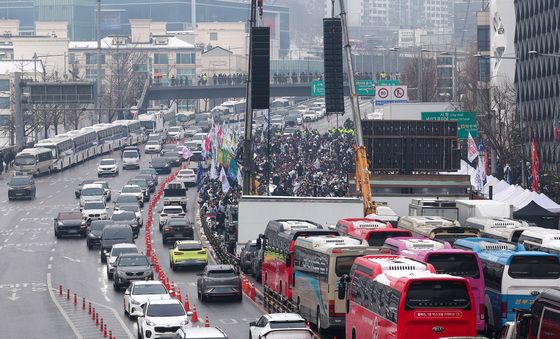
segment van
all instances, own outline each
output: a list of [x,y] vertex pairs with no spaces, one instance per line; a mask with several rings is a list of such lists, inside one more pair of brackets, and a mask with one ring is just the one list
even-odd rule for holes
[[101,238],[100,251],[100,256],[101,262],[105,263],[106,259],[110,252],[114,244],[123,243],[134,243],[134,237],[132,229],[129,225],[109,225],[104,228]]
[[16,155],[14,162],[14,170],[19,173],[27,174],[35,176],[44,173],[49,173],[53,170],[53,166],[55,159],[53,159],[53,155],[51,150],[47,148],[29,148],[25,149]]
[[140,153],[138,150],[132,149],[125,149],[122,154],[123,168],[123,169],[134,168],[139,169],[140,167]]

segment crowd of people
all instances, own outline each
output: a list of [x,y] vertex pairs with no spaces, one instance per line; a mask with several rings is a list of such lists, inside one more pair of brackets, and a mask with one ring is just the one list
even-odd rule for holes
[[7,149],[1,152],[0,153],[0,173],[5,172],[7,173],[9,169],[13,167],[15,159],[15,152],[11,149]]

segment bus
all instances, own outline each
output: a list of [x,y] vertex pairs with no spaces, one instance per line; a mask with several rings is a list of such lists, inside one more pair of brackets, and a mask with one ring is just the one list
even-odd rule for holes
[[348,275],[355,258],[368,254],[377,254],[378,250],[370,248],[360,240],[348,237],[331,235],[333,236],[320,236],[298,237],[294,245],[294,261],[293,265],[294,277],[292,289],[292,297],[300,315],[316,325],[319,331],[333,327],[345,327],[346,298],[338,298],[337,284],[342,275]]
[[43,173],[49,173],[53,170],[54,161],[51,149],[47,148],[29,148],[25,149],[16,155],[14,162],[14,171],[36,176]]
[[302,237],[316,235],[338,235],[339,232],[323,229],[322,225],[306,220],[290,219],[270,220],[265,230],[264,240],[260,246],[264,246],[262,254],[261,276],[263,287],[267,287],[274,293],[291,301],[292,294],[293,274],[292,276],[293,264],[293,257],[294,243],[298,237]]
[[538,294],[547,289],[559,286],[560,282],[560,264],[558,256],[536,251],[526,251],[523,245],[504,242],[489,238],[467,238],[458,240],[453,244],[455,248],[472,251],[478,254],[483,268],[485,284],[485,305],[487,313],[487,327],[492,332],[499,331],[507,322],[515,320],[515,309],[529,309],[533,301]]
[[484,276],[481,262],[476,253],[453,248],[448,242],[443,243],[432,239],[424,238],[392,238],[385,241],[384,247],[388,249],[391,254],[404,256],[431,264],[435,268],[436,273],[447,274],[462,277],[468,280],[471,286],[477,313],[477,331],[482,332],[486,331],[485,314],[485,306],[484,299],[485,293]]
[[[554,288],[543,292],[539,294],[533,303],[530,311],[524,312],[517,326],[516,338],[531,339],[551,339],[560,338],[560,288]],[[507,338],[509,337],[503,336],[499,338]],[[514,322],[513,326],[517,325]]]
[[338,221],[336,225],[336,230],[342,235],[347,235],[354,238],[367,241],[368,245],[372,247],[381,248],[387,238],[396,237],[408,237],[413,235],[410,231],[401,229],[394,228],[390,223],[368,218],[345,218]]
[[194,120],[195,112],[193,111],[187,111],[185,112],[179,112],[177,113],[175,118],[176,120],[176,125],[186,127],[191,120]]
[[223,108],[229,109],[230,114],[244,114],[246,109],[246,102],[243,98],[242,100],[234,101],[227,101],[221,104],[220,106],[225,107]]
[[527,250],[540,251],[542,247],[546,246],[551,243],[560,241],[560,230],[556,230],[552,229],[537,227],[531,227],[531,228],[522,232],[518,239],[518,243],[524,246]]
[[412,232],[413,236],[421,236],[453,243],[455,240],[463,238],[478,237],[480,236],[480,230],[476,228],[463,227],[455,220],[447,218],[432,216],[406,216],[399,219],[398,228],[408,230]]
[[58,138],[57,136],[53,138],[41,140],[33,146],[36,148],[47,148],[51,150],[54,162],[52,166],[52,171],[60,171],[74,165],[73,159],[74,149],[74,144],[71,138],[65,137]]
[[95,148],[97,144],[97,135],[95,131],[91,129],[83,129],[81,130],[71,131],[65,134],[73,141],[74,145],[74,151],[75,159],[74,163],[80,163],[93,157],[96,155]]
[[115,127],[110,124],[97,124],[92,126],[93,130],[97,133],[97,140],[98,138],[97,147],[97,154],[103,154],[111,152],[113,150],[114,138]]
[[135,145],[143,141],[143,137],[141,127],[142,127],[140,121],[136,120],[115,120],[112,124],[116,126],[122,126],[122,132],[123,132],[122,136],[123,141],[120,146],[121,147],[128,145]]
[[517,243],[520,235],[525,230],[530,228],[526,221],[499,217],[470,217],[472,218],[467,218],[464,227],[480,228],[480,236],[483,237],[492,238]]
[[346,339],[381,338],[410,339],[410,338],[435,339],[442,337],[476,336],[476,313],[474,300],[470,284],[466,279],[445,274],[438,274],[432,265],[400,256],[385,255],[371,256],[366,255],[355,259],[349,277],[344,277],[339,283],[347,289],[348,301],[348,310],[346,318],[345,335]]
[[152,113],[148,113],[139,115],[139,120],[143,129],[144,129],[145,134],[163,132],[164,130],[164,118],[162,114],[158,112],[154,112]]

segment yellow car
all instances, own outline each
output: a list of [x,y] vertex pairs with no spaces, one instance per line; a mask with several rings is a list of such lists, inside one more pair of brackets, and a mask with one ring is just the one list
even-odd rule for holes
[[169,252],[170,266],[174,272],[175,270],[181,267],[203,267],[207,265],[208,261],[208,255],[206,249],[203,247],[201,242],[196,240],[182,240],[180,241],[176,241],[173,248]]

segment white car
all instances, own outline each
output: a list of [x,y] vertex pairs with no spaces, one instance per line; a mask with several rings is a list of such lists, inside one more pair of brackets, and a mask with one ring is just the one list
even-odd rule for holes
[[123,301],[124,313],[130,318],[134,317],[132,316],[131,311],[133,307],[138,307],[150,300],[166,300],[171,298],[163,283],[157,280],[151,280],[149,281],[132,281],[128,288],[124,291],[124,303]]
[[138,151],[133,149],[129,149],[127,150],[125,149],[122,154],[123,165],[123,169],[134,168],[139,169],[140,167],[140,155]]
[[100,184],[105,191],[105,195],[106,199],[107,202],[111,201],[111,189],[108,182],[103,180],[104,181],[99,180],[101,181],[96,181],[92,184]]
[[129,253],[139,253],[139,251],[135,244],[123,243],[119,244],[116,244],[112,246],[110,253],[106,258],[106,269],[107,277],[109,280],[113,279],[114,269],[115,269],[114,264],[116,260],[120,254]]
[[192,141],[195,141],[199,142],[205,139],[207,135],[207,133],[203,133],[202,132],[194,134],[193,138],[192,136]]
[[114,211],[122,210],[125,211],[130,211],[135,213],[139,228],[140,227],[142,227],[143,223],[143,219],[142,210],[139,206],[138,204],[123,204],[125,205],[120,205],[117,209],[116,205]]
[[80,197],[80,207],[83,207],[86,202],[91,201],[95,201],[106,200],[106,192],[102,185],[103,184],[87,184],[83,186]]
[[160,153],[162,148],[160,142],[156,140],[150,140],[145,144],[145,148],[144,149],[145,153]]
[[184,217],[185,213],[182,207],[178,205],[167,205],[169,206],[164,206],[162,210],[161,211],[159,218],[159,227],[160,231],[162,230],[163,226],[170,217]]
[[[262,338],[273,339],[289,338],[294,339],[310,339],[314,338],[314,334],[307,326],[305,319],[298,314],[294,313],[272,313],[261,316],[257,322],[252,322],[249,324],[250,328],[249,338],[254,339]],[[274,326],[276,322],[278,325]]]
[[183,138],[183,131],[182,127],[175,126],[168,128],[167,135],[168,137],[175,140],[179,140]]
[[180,170],[176,178],[176,180],[183,182],[183,183],[185,187],[192,186],[196,186],[197,180],[197,176],[194,171],[193,169],[183,169],[181,170]]
[[185,330],[179,329],[176,333],[176,339],[228,339],[227,334],[219,328],[215,327],[192,327]]
[[311,111],[308,111],[303,114],[303,121],[306,122],[311,122],[316,120],[316,115],[315,113]]
[[121,195],[131,195],[135,196],[138,200],[141,208],[144,204],[143,199],[144,195],[141,187],[137,185],[124,185],[121,191],[120,192]]
[[108,212],[105,204],[105,200],[92,201],[85,202],[82,208],[82,215],[85,220],[89,220],[93,221],[96,220],[103,220],[108,219]]
[[185,330],[192,327],[189,317],[192,313],[190,312],[185,312],[184,307],[181,302],[174,298],[162,300],[149,300],[144,304],[139,307],[134,307],[130,315],[137,316],[138,339],[148,338],[150,339],[157,338],[175,338],[175,333],[180,329]]
[[99,164],[98,167],[97,171],[98,177],[101,177],[105,175],[110,175],[115,176],[119,174],[119,171],[118,164],[115,159],[109,158],[105,159],[102,159]]

